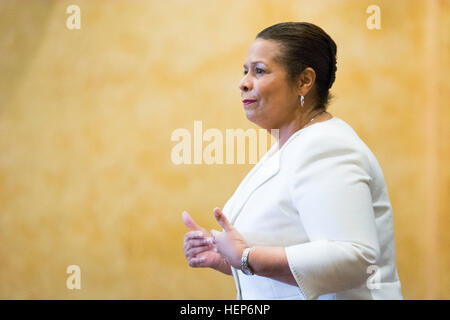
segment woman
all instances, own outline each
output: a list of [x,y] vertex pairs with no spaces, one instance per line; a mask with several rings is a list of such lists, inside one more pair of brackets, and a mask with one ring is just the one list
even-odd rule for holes
[[191,267],[208,267],[235,277],[238,299],[402,299],[401,287],[396,268],[392,210],[382,171],[374,155],[348,124],[327,112],[330,89],[335,79],[336,65],[336,44],[321,28],[309,23],[280,23],[261,31],[251,46],[244,64],[244,76],[239,85],[247,118],[266,130],[279,129],[277,142],[247,175],[224,207],[223,212],[218,208],[213,211],[224,232],[212,230],[211,234],[197,224],[187,212],[183,212],[183,220],[190,230],[184,238],[184,253]]

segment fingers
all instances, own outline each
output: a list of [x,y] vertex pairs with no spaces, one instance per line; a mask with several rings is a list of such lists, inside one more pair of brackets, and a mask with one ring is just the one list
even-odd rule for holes
[[204,229],[200,227],[188,213],[189,212],[183,211],[182,216],[182,218],[185,224],[189,229],[194,231],[195,230],[202,230]]
[[210,246],[214,244],[214,241],[212,237],[206,238],[191,238],[187,235],[185,236],[184,245],[184,250],[186,251],[192,248],[203,246]]
[[193,258],[197,258],[198,255],[204,252],[208,251],[212,251],[217,252],[217,249],[212,245],[205,245],[207,246],[203,246],[193,247],[189,248],[185,253],[186,258],[189,260],[190,260]]
[[[182,216],[184,223],[190,230],[190,231],[186,233],[184,240],[184,252],[190,267],[209,267],[213,264],[217,264],[215,261],[219,256],[218,248],[215,240],[220,240],[227,233],[214,230],[211,231],[211,238],[207,231],[195,222],[193,218],[185,211],[183,211]],[[214,208],[214,214],[216,219],[221,226],[225,231],[229,231],[233,230],[233,227],[225,216],[220,208]]]
[[206,261],[206,257],[198,257],[190,259],[189,259],[188,263],[190,267],[196,268],[197,267],[203,267],[203,265]]
[[221,233],[222,232],[213,229],[213,230],[210,231],[210,233],[213,239],[216,239]]
[[185,234],[183,248],[186,258],[190,259],[194,257],[198,254],[202,252],[211,250],[215,250],[214,242],[212,237],[204,237],[201,231],[191,231]]
[[210,233],[212,237],[213,242],[217,249],[217,253],[218,252],[222,254],[221,250],[220,250],[223,243],[226,242],[225,237],[227,236],[226,231],[222,232],[218,231],[213,229],[213,230],[210,231]]
[[190,231],[185,234],[185,241],[189,240],[198,239],[206,239],[206,237],[203,231]]
[[216,219],[221,226],[225,231],[230,231],[234,228],[225,216],[220,208],[215,208],[214,210],[214,214]]

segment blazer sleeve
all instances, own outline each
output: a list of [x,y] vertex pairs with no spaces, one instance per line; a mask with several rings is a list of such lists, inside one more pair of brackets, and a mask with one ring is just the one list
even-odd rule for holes
[[348,290],[362,285],[370,274],[368,267],[376,263],[380,251],[377,236],[375,220],[370,189],[371,178],[369,174],[369,163],[364,153],[357,144],[332,135],[323,135],[319,138],[312,139],[300,147],[293,158],[295,163],[292,168],[289,184],[292,202],[297,210],[310,242],[289,246],[285,250],[290,269],[299,287],[306,299],[315,299],[324,294]]

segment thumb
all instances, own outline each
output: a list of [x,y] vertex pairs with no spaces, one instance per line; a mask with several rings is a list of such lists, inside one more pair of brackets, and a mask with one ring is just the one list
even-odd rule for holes
[[198,230],[202,230],[204,229],[200,227],[188,213],[189,212],[183,211],[182,216],[183,221],[184,223],[189,229],[194,231]]
[[215,208],[214,211],[215,218],[225,231],[230,231],[234,228],[233,227],[225,216],[220,208]]

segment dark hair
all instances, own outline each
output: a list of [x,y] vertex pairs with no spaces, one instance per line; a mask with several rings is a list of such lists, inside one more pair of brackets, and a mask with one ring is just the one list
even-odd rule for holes
[[337,48],[335,43],[327,33],[322,29],[314,24],[303,22],[287,22],[276,24],[265,29],[258,33],[256,39],[274,40],[280,44],[283,52],[279,58],[281,64],[284,65],[288,75],[288,79],[291,83],[295,83],[305,68],[310,67],[316,72],[316,76],[317,104],[314,109],[322,108],[326,108],[329,102],[332,97],[329,92],[335,80],[336,66],[336,54]]

